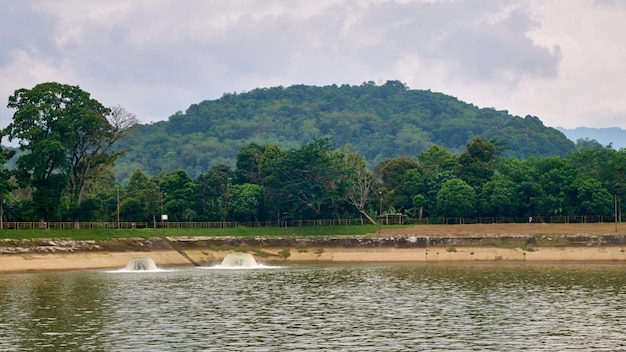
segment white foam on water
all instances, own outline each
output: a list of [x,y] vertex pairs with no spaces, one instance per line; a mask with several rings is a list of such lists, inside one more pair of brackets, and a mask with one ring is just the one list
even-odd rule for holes
[[127,273],[142,274],[146,273],[165,272],[169,272],[174,270],[156,268],[158,269],[144,270],[129,270],[124,268],[122,269],[111,270],[107,270],[104,272],[111,273]]
[[255,259],[251,254],[239,252],[233,252],[225,256],[221,264],[216,265],[208,267],[200,267],[203,269],[222,269],[231,270],[254,269],[281,268],[277,266],[268,266],[261,264],[257,263]]
[[199,267],[200,269],[221,270],[241,270],[262,269],[274,269],[283,268],[283,266],[271,266],[260,264],[258,264],[254,266],[249,266],[245,267],[241,266],[225,266],[221,264],[216,265],[212,266],[207,266]]
[[116,270],[108,271],[106,272],[110,272],[121,273],[119,272],[128,273],[136,273],[157,272],[168,271],[170,270],[161,269],[157,267],[155,263],[151,258],[147,257],[137,257],[130,259],[125,268]]

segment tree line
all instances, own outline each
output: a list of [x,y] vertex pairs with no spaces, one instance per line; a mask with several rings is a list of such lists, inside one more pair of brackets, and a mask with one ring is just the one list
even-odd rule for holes
[[591,141],[580,141],[578,149],[565,156],[533,156],[523,159],[504,156],[505,147],[500,141],[474,137],[459,154],[435,144],[414,155],[387,158],[370,167],[363,156],[347,145],[337,148],[332,145],[331,138],[321,138],[294,148],[283,148],[275,144],[250,143],[238,151],[234,167],[218,163],[194,177],[183,168],[151,175],[137,167],[125,183],[117,181],[114,170],[115,161],[126,151],[115,147],[118,142],[130,136],[137,124],[135,116],[120,107],[106,108],[78,87],[46,82],[31,89],[19,89],[9,99],[9,107],[16,109],[12,123],[2,131],[4,137],[18,140],[20,145],[15,168],[7,168],[7,161],[13,157],[13,150],[4,148],[0,156],[5,167],[0,174],[1,213],[4,221],[125,221],[148,222],[160,220],[160,215],[167,214],[170,221],[275,221],[361,218],[374,224],[381,213],[401,213],[414,218],[435,217],[508,217],[514,219],[560,215],[612,215],[626,194],[626,152]]
[[395,80],[379,85],[369,81],[359,85],[332,85],[322,87],[303,85],[254,89],[248,92],[224,94],[221,98],[193,104],[184,112],[180,111],[164,121],[138,126],[134,138],[119,142],[120,149],[130,149],[116,162],[116,174],[120,180],[127,180],[137,167],[152,175],[184,168],[194,178],[220,163],[234,168],[237,152],[249,144],[274,145],[287,149],[296,148],[317,139],[330,138],[334,148],[350,145],[352,151],[359,153],[371,169],[385,159],[409,155],[413,157],[434,145],[443,147],[455,154],[463,152],[466,143],[478,135],[488,140],[504,141],[507,148],[501,150],[501,156],[522,159],[532,156],[566,155],[575,150],[575,144],[558,131],[545,125],[535,116],[518,117],[492,108],[480,108],[447,95],[426,90],[413,90]]
[[[181,169],[149,177],[139,169],[134,172],[128,184],[121,188],[120,215],[124,221],[151,221],[155,214],[167,214],[171,221],[288,221],[293,220],[362,218],[374,224],[381,213],[401,213],[414,218],[435,217],[508,217],[520,222],[533,217],[595,215],[612,216],[626,194],[626,151],[598,145],[583,147],[565,157],[531,157],[523,160],[499,157],[497,144],[476,136],[466,147],[466,151],[456,155],[436,145],[412,158],[407,156],[387,159],[370,169],[361,155],[346,148],[333,149],[329,139],[316,140],[299,148],[282,149],[274,145],[249,144],[238,153],[235,169],[221,164],[194,178]],[[115,209],[109,192],[109,211]]]

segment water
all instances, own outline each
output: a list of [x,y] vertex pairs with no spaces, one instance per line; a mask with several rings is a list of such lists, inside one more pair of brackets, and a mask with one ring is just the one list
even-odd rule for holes
[[199,268],[170,268],[166,271],[141,273],[89,271],[0,275],[0,350],[5,351],[613,351],[626,350],[626,266],[620,265],[435,265],[431,264],[399,265],[293,265],[270,269],[206,270]]

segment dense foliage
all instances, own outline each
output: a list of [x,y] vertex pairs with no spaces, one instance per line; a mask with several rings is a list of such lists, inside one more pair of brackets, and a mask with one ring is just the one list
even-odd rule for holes
[[18,140],[21,152],[16,161],[15,181],[21,189],[29,192],[30,196],[21,203],[25,206],[22,212],[32,218],[51,219],[60,218],[70,212],[75,219],[79,216],[86,189],[91,183],[110,168],[123,151],[113,149],[113,145],[120,139],[124,137],[136,122],[134,115],[128,114],[122,107],[106,108],[79,87],[50,82],[37,85],[31,89],[18,89],[9,99],[8,107],[16,110],[12,122],[1,133],[10,140]]
[[529,116],[522,118],[489,108],[480,108],[444,94],[421,90],[411,90],[399,81],[390,81],[380,87],[372,82],[356,86],[347,85],[318,87],[302,85],[256,89],[246,93],[225,94],[222,98],[192,105],[184,112],[178,112],[166,121],[140,126],[135,139],[120,143],[122,149],[131,149],[117,163],[117,176],[126,180],[137,167],[152,175],[181,168],[194,177],[219,164],[234,167],[237,153],[252,142],[261,145],[274,145],[288,149],[297,148],[319,139],[330,138],[333,148],[349,146],[352,151],[360,154],[370,168],[386,159],[404,156],[414,157],[436,144],[455,154],[461,153],[467,143],[478,135],[489,141],[497,141],[502,156],[522,159],[532,156],[563,156],[575,150],[574,144],[558,131],[544,126],[537,117]]
[[[369,160],[350,143],[337,147],[334,138],[315,138],[299,146],[284,148],[275,143],[249,143],[238,149],[232,165],[206,162],[206,170],[196,175],[181,167],[166,172],[150,173],[148,166],[134,169],[126,182],[118,183],[112,164],[122,151],[111,148],[132,128],[134,119],[120,119],[117,114],[130,117],[122,111],[103,107],[77,87],[43,83],[30,90],[18,90],[8,105],[17,109],[12,124],[4,130],[5,135],[19,139],[21,145],[14,168],[9,167],[13,150],[4,149],[0,156],[6,167],[0,173],[0,212],[4,221],[105,221],[151,222],[160,221],[162,214],[168,214],[168,221],[237,221],[241,222],[360,218],[374,224],[381,213],[401,213],[414,218],[453,218],[504,217],[516,221],[573,215],[612,216],[626,195],[626,150],[618,150],[588,141],[566,155],[532,156],[520,159],[512,155],[505,139],[473,137],[459,149],[432,143],[421,151],[412,154],[386,157],[372,165],[381,155]],[[532,118],[521,119],[508,116],[509,120],[543,126]],[[388,83],[392,92],[413,94],[405,88]],[[360,87],[347,87],[347,91],[385,88],[366,85]],[[551,130],[543,127],[535,132],[525,131],[530,137]],[[184,159],[176,154],[171,160]],[[331,86],[331,91],[345,89]]]

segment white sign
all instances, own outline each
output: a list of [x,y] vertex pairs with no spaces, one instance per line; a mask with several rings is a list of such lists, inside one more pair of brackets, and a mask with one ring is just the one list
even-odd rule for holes
[[161,220],[163,221],[167,221],[168,219],[168,215],[166,214],[162,214],[161,216]]

